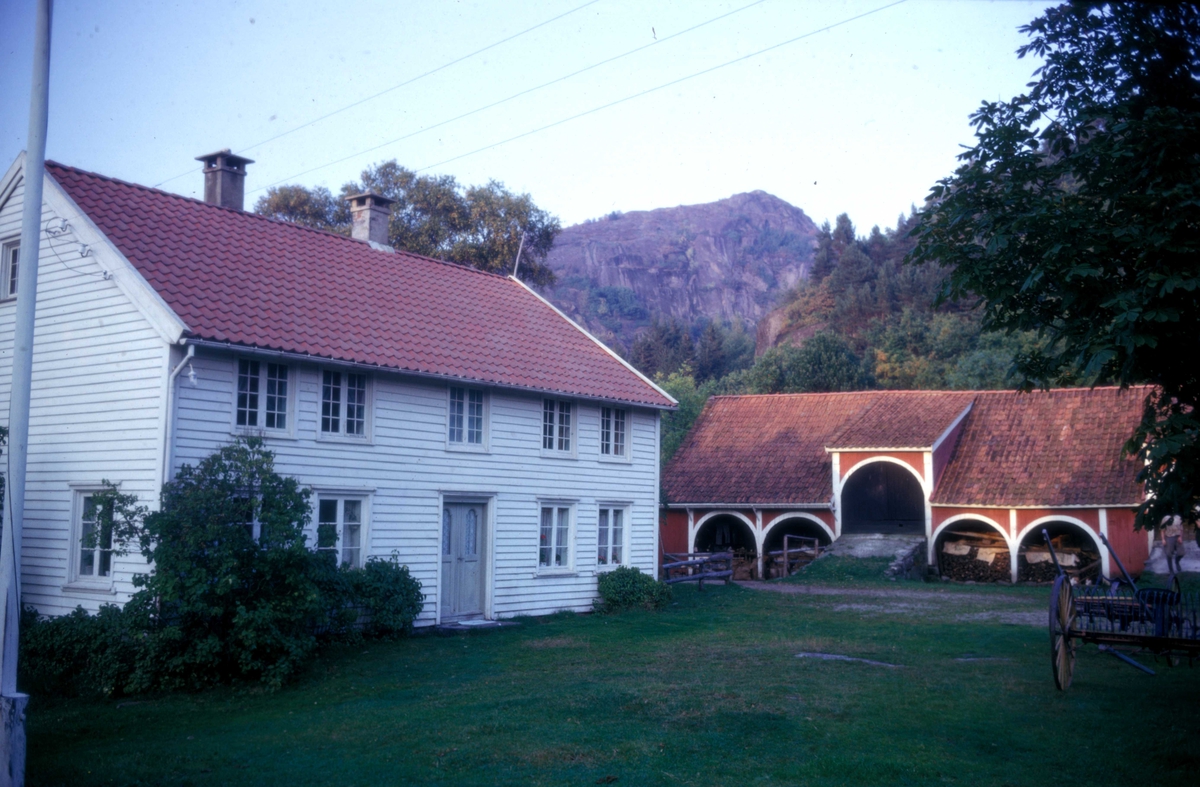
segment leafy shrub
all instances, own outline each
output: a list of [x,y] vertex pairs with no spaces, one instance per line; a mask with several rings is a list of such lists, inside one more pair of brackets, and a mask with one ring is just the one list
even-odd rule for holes
[[21,663],[25,685],[48,694],[100,693],[107,695],[155,690],[194,689],[232,680],[258,680],[276,689],[297,672],[324,637],[392,636],[409,632],[423,602],[420,585],[394,555],[391,560],[370,559],[362,570],[342,567],[306,546],[304,530],[310,519],[309,490],[273,471],[273,455],[252,437],[224,447],[195,466],[184,466],[174,480],[164,485],[161,510],[150,513],[110,485],[97,498],[98,531],[111,532],[118,552],[136,543],[155,570],[133,580],[140,589],[122,609],[107,605],[94,617],[81,609],[58,619],[40,619],[32,611],[23,618]]
[[22,688],[30,694],[72,696],[84,694],[100,694],[107,696],[120,693],[128,683],[136,662],[139,643],[136,634],[130,630],[121,609],[113,605],[103,605],[97,615],[90,615],[80,607],[69,614],[52,618],[40,616],[31,606],[24,609],[20,624],[20,676]]
[[602,612],[616,612],[638,608],[653,610],[663,609],[673,598],[671,587],[642,572],[637,567],[621,567],[601,576],[598,583],[600,599],[593,603],[596,610]]

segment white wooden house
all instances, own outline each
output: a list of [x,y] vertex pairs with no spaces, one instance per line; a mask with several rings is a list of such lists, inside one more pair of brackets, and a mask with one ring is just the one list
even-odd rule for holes
[[[106,478],[155,507],[161,485],[182,463],[193,463],[242,434],[262,435],[280,470],[313,490],[313,521],[337,524],[339,556],[352,564],[396,553],[427,593],[419,624],[589,609],[600,573],[622,564],[653,572],[658,551],[659,415],[675,401],[519,281],[386,248],[387,201],[372,194],[353,199],[353,239],[271,220],[241,210],[245,160],[224,152],[205,157],[206,201],[194,200],[49,162],[45,179],[22,574],[23,600],[50,614],[127,600],[133,574],[149,570],[140,556],[81,549],[90,495]],[[17,159],[0,181],[0,410],[7,412],[15,299],[21,291],[19,248],[23,158]]]

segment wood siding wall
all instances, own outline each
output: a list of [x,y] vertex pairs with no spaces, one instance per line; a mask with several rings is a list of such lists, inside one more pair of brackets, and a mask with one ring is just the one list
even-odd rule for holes
[[[427,598],[420,624],[436,621],[440,564],[441,503],[444,498],[487,499],[492,506],[491,609],[495,617],[590,609],[597,583],[596,553],[598,506],[604,502],[630,505],[629,547],[632,564],[651,574],[656,569],[658,416],[653,410],[631,410],[629,426],[632,460],[625,463],[599,459],[599,404],[575,402],[576,458],[545,457],[542,453],[542,396],[494,389],[488,395],[490,450],[486,453],[446,450],[448,384],[381,373],[372,375],[372,439],[359,442],[318,439],[321,367],[315,364],[290,365],[298,385],[294,404],[295,426],[293,437],[267,437],[267,445],[276,455],[277,469],[312,487],[370,490],[368,537],[369,555],[389,556],[393,551],[421,583]],[[203,348],[197,352],[195,386],[181,375],[177,398],[173,466],[195,462],[235,437],[233,418],[237,355]],[[539,500],[562,500],[575,502],[574,571],[564,576],[538,573]]]
[[[169,347],[112,280],[105,278],[95,255],[80,257],[80,241],[69,231],[56,237],[41,236],[25,518],[22,545],[22,599],[47,614],[61,614],[79,606],[89,609],[128,598],[133,573],[146,570],[140,554],[115,559],[113,589],[101,591],[72,588],[68,580],[73,554],[72,523],[77,486],[97,484],[107,478],[150,505],[157,502],[163,431],[163,408]],[[0,413],[7,424],[11,378],[15,300],[0,301]],[[20,184],[0,208],[0,242],[19,237],[24,189]],[[42,226],[55,219],[66,219],[43,207]]]

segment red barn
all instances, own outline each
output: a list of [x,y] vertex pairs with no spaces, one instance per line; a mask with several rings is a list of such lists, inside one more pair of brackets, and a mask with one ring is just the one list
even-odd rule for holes
[[663,552],[695,552],[718,547],[754,551],[761,577],[764,553],[779,549],[786,533],[813,536],[828,544],[847,534],[908,534],[925,537],[931,565],[949,534],[976,533],[1006,547],[1013,582],[1023,566],[1044,559],[1028,549],[1043,544],[1042,528],[1098,557],[1104,576],[1120,573],[1098,537],[1105,534],[1130,573],[1140,573],[1150,550],[1150,534],[1134,532],[1134,511],[1143,498],[1136,461],[1121,451],[1139,421],[1148,388],[1094,388],[1020,394],[1006,391],[889,391],[713,397],[662,476],[666,501],[660,526]]

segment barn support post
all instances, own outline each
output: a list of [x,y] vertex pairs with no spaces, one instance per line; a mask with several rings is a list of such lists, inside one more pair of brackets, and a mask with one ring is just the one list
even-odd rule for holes
[[763,518],[761,509],[753,509],[755,516],[755,538],[757,558],[757,576],[760,581],[766,579],[764,572],[765,564],[763,552],[765,541],[763,530]]

